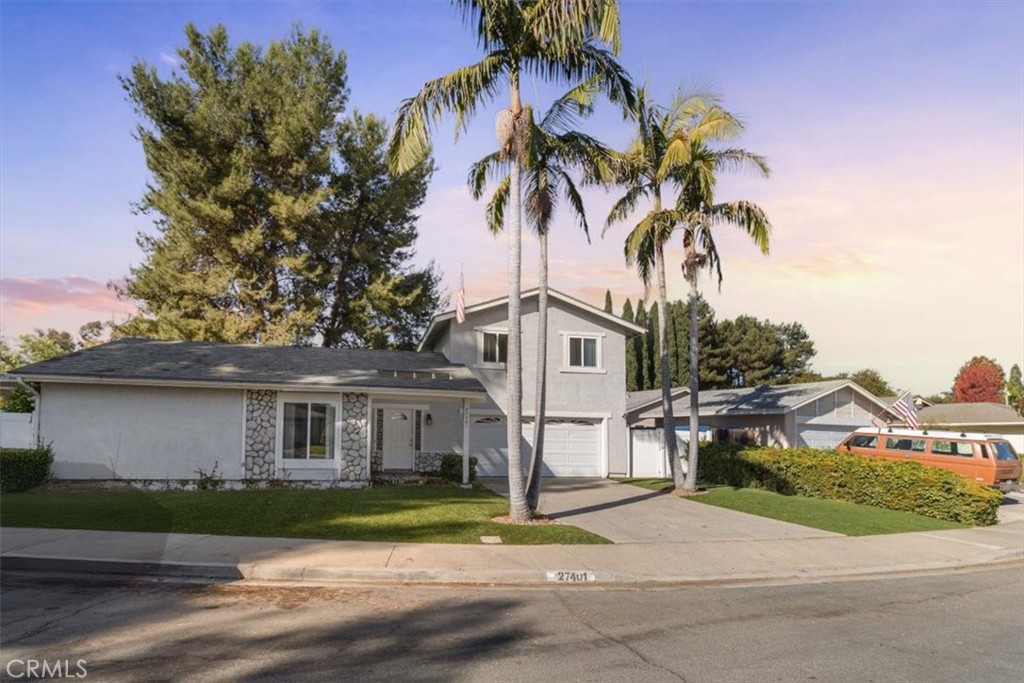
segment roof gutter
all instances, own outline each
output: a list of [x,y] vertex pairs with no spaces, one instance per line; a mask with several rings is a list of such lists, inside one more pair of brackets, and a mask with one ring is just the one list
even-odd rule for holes
[[117,386],[135,386],[222,389],[265,389],[279,391],[335,393],[361,393],[390,394],[399,393],[408,395],[431,396],[475,399],[486,398],[486,390],[447,390],[381,386],[255,383],[223,381],[169,380],[145,378],[119,378],[46,375],[25,375],[16,377],[20,384],[23,380],[39,382]]

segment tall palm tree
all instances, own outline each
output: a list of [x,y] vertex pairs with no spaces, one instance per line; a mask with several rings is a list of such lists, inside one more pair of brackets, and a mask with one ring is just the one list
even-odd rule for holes
[[680,91],[667,109],[653,102],[646,88],[641,88],[637,94],[634,112],[638,127],[636,135],[628,150],[616,157],[614,184],[625,186],[625,192],[612,206],[605,225],[605,233],[612,225],[626,220],[644,199],[651,201],[651,208],[629,233],[623,248],[628,265],[636,265],[639,274],[647,287],[655,279],[658,291],[658,332],[665,448],[676,489],[683,489],[684,478],[679,466],[672,401],[666,323],[668,318],[664,250],[679,222],[679,210],[663,207],[662,198],[665,187],[679,189],[694,142],[726,140],[735,136],[743,129],[738,120],[719,106],[717,96],[709,93]]
[[[579,170],[587,181],[594,182],[607,175],[611,152],[596,139],[574,130],[581,118],[591,115],[600,85],[592,79],[572,89],[556,101],[538,124],[530,118],[522,165],[526,190],[524,198],[527,220],[538,236],[539,246],[537,353],[533,448],[526,488],[527,506],[535,512],[539,504],[544,438],[546,394],[548,282],[548,236],[552,220],[561,198],[567,202],[570,210],[589,240],[589,227],[582,198],[571,174],[575,170]],[[479,199],[486,190],[487,179],[500,180],[486,211],[488,228],[495,234],[502,230],[510,187],[509,164],[496,152],[483,158],[471,167],[468,179],[474,198]]]
[[633,100],[632,84],[615,57],[619,48],[618,0],[599,0],[585,3],[560,0],[452,0],[469,26],[473,29],[485,54],[482,60],[424,84],[418,94],[401,103],[389,148],[389,158],[396,173],[411,169],[429,152],[431,127],[447,114],[455,115],[456,137],[479,107],[493,102],[507,85],[509,108],[499,112],[496,129],[502,154],[510,162],[508,214],[509,272],[509,330],[507,360],[507,397],[510,516],[514,522],[526,521],[530,515],[525,496],[520,442],[522,431],[521,290],[521,166],[529,116],[520,96],[522,74],[530,74],[540,79],[571,84],[598,76],[609,99],[629,105]]
[[688,492],[695,492],[698,461],[699,387],[698,308],[698,276],[703,267],[716,274],[719,288],[722,282],[721,262],[714,237],[714,228],[723,225],[731,225],[742,229],[765,256],[769,251],[771,225],[766,213],[756,204],[743,200],[719,203],[714,202],[714,192],[718,175],[721,171],[750,169],[768,178],[770,171],[765,158],[740,149],[713,150],[702,140],[692,139],[689,159],[679,174],[680,192],[672,218],[683,228],[684,260],[682,266],[683,275],[689,286],[690,393],[688,467],[682,489]]

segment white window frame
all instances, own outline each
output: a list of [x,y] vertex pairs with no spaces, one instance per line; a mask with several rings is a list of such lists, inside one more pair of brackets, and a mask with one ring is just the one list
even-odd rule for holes
[[[563,355],[560,371],[564,373],[599,374],[607,374],[604,366],[603,345],[606,334],[591,332],[561,332],[562,339]],[[570,365],[570,339],[592,339],[596,341],[596,367],[574,366]]]
[[[342,425],[343,421],[341,396],[337,394],[317,393],[291,393],[279,392],[276,409],[275,440],[275,460],[279,473],[282,469],[314,469],[339,471],[341,458]],[[335,410],[334,437],[333,452],[330,458],[319,459],[301,458],[284,458],[283,453],[284,419],[284,407],[286,403],[319,403],[332,405]]]
[[477,359],[477,366],[484,368],[495,368],[506,369],[507,362],[486,362],[484,359],[484,340],[485,334],[505,335],[507,339],[509,336],[509,329],[498,327],[481,327],[475,329],[476,335]]

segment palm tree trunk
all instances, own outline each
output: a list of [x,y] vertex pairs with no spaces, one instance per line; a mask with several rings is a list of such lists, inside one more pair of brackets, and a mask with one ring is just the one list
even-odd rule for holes
[[[522,466],[522,390],[521,279],[521,234],[522,222],[521,199],[521,161],[518,156],[518,144],[513,142],[511,161],[509,202],[510,216],[508,235],[509,245],[508,277],[509,283],[509,300],[508,304],[509,328],[506,369],[507,373],[507,426],[510,517],[513,522],[524,522],[530,519],[530,512],[526,500],[525,482]],[[514,117],[518,117],[522,109],[519,99],[518,82],[513,78],[511,85],[511,109]]]
[[530,470],[526,494],[527,504],[531,511],[536,512],[539,505],[543,464],[543,447],[545,427],[546,397],[546,368],[548,285],[548,236],[546,231],[541,231],[539,236],[538,320],[534,424],[534,436]]
[[[682,487],[685,491],[694,492],[696,487],[698,460],[699,426],[699,350],[698,327],[698,294],[696,272],[695,267],[686,274],[690,285],[689,300],[690,326],[689,335],[690,339],[689,378],[690,401],[688,467],[684,483]],[[691,254],[687,254],[687,263],[694,264],[695,260]]]
[[[666,455],[669,461],[672,478],[676,488],[681,488],[683,481],[683,477],[679,463],[678,452],[675,433],[675,423],[672,403],[667,334],[667,290],[663,248],[662,244],[655,244],[655,265],[658,288],[659,319],[658,324],[662,398],[663,427]],[[656,200],[656,210],[661,209]]]

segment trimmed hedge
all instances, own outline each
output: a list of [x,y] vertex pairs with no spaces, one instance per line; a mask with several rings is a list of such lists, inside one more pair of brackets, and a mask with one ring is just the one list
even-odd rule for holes
[[794,449],[746,448],[730,444],[702,444],[698,466],[698,478],[706,483],[768,490],[779,493],[855,503],[893,510],[904,511],[973,526],[996,524],[997,511],[1003,497],[1001,493],[950,471],[913,462],[877,460],[838,451],[803,448]]
[[[462,456],[458,454],[446,454],[442,456],[441,466],[438,471],[438,475],[442,478],[457,483],[462,483]],[[478,460],[476,457],[469,457],[469,478],[470,482],[475,482],[477,478],[477,471],[476,471]]]
[[8,448],[0,449],[0,493],[11,493],[27,491],[42,484],[49,475],[49,470],[53,457],[50,447],[34,449],[20,449]]

